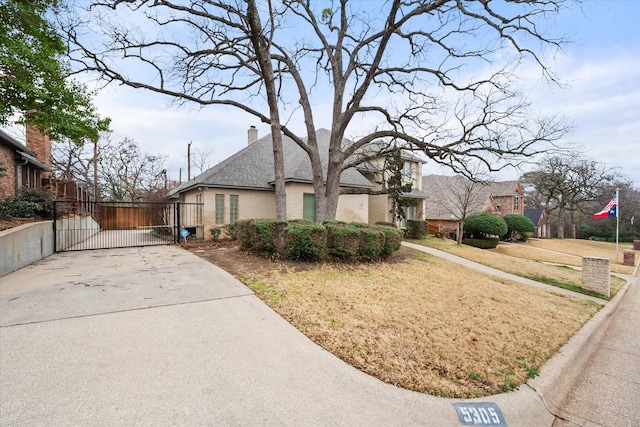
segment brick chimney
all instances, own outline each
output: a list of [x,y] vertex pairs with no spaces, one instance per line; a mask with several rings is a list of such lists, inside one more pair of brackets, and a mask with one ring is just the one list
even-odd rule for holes
[[49,167],[52,167],[51,139],[34,127],[27,125],[26,128],[26,138],[25,145],[31,150],[36,153],[36,157],[39,162]]
[[255,126],[250,126],[250,127],[248,130],[248,145],[250,145],[258,140],[258,132]]

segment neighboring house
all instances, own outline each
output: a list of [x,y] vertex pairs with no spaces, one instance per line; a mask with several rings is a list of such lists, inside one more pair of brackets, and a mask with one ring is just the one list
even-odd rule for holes
[[[204,204],[203,221],[205,230],[244,219],[276,218],[276,209],[272,143],[271,134],[257,140],[257,130],[253,126],[248,133],[248,146],[195,178],[183,184],[171,192],[170,196],[183,202]],[[349,168],[342,172],[340,183],[342,193],[339,197],[336,219],[351,222],[373,223],[377,221],[392,221],[390,210],[390,201],[387,195],[373,194],[382,188],[382,175],[383,161],[372,161],[360,168]],[[294,142],[285,136],[283,140],[285,171],[286,207],[288,219],[302,218],[311,221],[315,221],[315,198],[312,184],[311,165],[307,154]],[[420,192],[421,161],[416,157],[403,154],[407,161],[406,175],[417,187],[406,196],[420,199],[425,196]],[[318,146],[325,168],[331,131],[320,128],[316,133]],[[407,216],[422,218],[421,203],[418,208],[408,209]]]
[[33,129],[27,128],[27,140],[26,145],[0,129],[0,166],[4,169],[0,175],[0,196],[13,197],[23,189],[40,189],[42,185],[42,179],[51,173],[51,144],[49,138],[40,134]]
[[427,195],[424,206],[424,217],[429,224],[431,232],[437,231],[451,235],[457,231],[460,219],[472,212],[479,211],[493,212],[501,216],[514,213],[522,215],[524,211],[524,194],[519,181],[510,181],[494,182],[485,184],[473,182],[461,176],[427,175],[422,177],[422,189]]
[[536,226],[536,230],[532,236],[532,237],[537,238],[551,238],[551,229],[547,214],[544,209],[524,209],[524,215],[528,217],[534,224]]

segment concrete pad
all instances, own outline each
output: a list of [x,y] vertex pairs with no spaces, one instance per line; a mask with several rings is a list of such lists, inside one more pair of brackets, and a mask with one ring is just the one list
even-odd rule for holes
[[174,246],[157,246],[153,247],[58,253],[0,279],[0,322],[2,326],[82,316],[175,304],[248,295],[253,293],[224,270],[210,268],[210,263]]
[[[403,425],[448,426],[460,424],[452,400],[404,390],[382,382],[355,369],[317,346],[254,296],[251,291],[217,267],[183,250],[167,247],[59,254],[5,277],[0,287],[0,425]],[[473,402],[494,402],[500,407],[508,426],[550,426],[554,419],[536,393],[525,385],[516,392],[468,401]]]

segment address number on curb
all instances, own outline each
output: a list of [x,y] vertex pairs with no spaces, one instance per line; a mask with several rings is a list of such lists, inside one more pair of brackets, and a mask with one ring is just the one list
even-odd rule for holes
[[460,424],[464,426],[502,427],[508,427],[501,411],[497,404],[492,402],[463,402],[461,403],[452,403],[455,409],[459,419]]

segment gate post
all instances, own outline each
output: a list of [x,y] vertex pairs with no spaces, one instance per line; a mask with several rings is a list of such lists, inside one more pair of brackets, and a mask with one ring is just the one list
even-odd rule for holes
[[57,244],[57,222],[58,214],[57,209],[59,201],[54,201],[53,204],[53,236],[54,248],[54,252],[57,252],[58,245]]
[[179,237],[181,220],[180,215],[180,202],[176,202],[174,205],[175,212],[174,219],[175,224],[174,225],[175,232],[174,233],[174,243],[179,243]]

